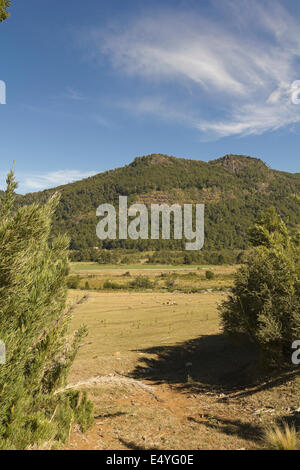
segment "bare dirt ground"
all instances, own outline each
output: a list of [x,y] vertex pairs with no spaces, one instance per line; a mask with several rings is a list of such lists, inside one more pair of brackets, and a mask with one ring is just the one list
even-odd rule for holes
[[[267,377],[255,382],[248,378],[255,372],[251,368],[256,356],[250,345],[230,344],[221,333],[216,305],[225,295],[219,293],[199,294],[129,293],[89,293],[87,299],[76,306],[73,324],[75,329],[80,323],[86,323],[91,331],[72,369],[69,386],[87,390],[95,405],[95,424],[85,435],[75,428],[70,437],[67,449],[252,449],[263,448],[262,432],[266,424],[283,420],[300,422],[299,370],[287,371],[279,376]],[[71,295],[74,300],[79,300],[85,293],[73,291]]]

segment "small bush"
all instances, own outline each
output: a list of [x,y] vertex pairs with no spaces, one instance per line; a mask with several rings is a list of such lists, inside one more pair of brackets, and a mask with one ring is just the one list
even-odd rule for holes
[[75,421],[79,424],[82,432],[86,432],[89,427],[93,424],[94,420],[93,413],[94,407],[92,402],[88,400],[86,391],[82,392],[75,390],[77,391],[72,390],[67,393],[70,402],[71,408],[74,413],[74,417]]
[[80,280],[79,276],[71,276],[67,278],[67,287],[70,289],[78,289],[80,281]]
[[109,281],[105,281],[103,285],[103,289],[109,289],[116,290],[121,289],[124,287],[116,283]]
[[152,288],[153,286],[152,282],[150,280],[147,276],[139,275],[134,280],[130,282],[129,286],[132,288],[137,289],[145,289]]
[[205,276],[207,280],[211,280],[214,279],[215,275],[214,272],[207,270],[205,274]]
[[173,279],[168,279],[165,281],[165,285],[168,290],[173,290],[175,286],[175,280]]
[[99,253],[98,261],[99,264],[113,264],[117,262],[118,260],[117,255],[109,251],[104,251],[104,250]]

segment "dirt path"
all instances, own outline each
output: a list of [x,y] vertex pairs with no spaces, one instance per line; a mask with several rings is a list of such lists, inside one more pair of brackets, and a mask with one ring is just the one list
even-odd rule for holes
[[[103,377],[94,377],[89,380],[76,384],[76,387],[87,389],[96,405],[95,414],[95,424],[84,436],[78,428],[73,431],[68,444],[67,449],[124,449],[210,449],[214,448],[223,449],[252,449],[258,447],[259,420],[258,416],[254,414],[255,408],[249,406],[245,408],[243,401],[235,399],[228,401],[221,395],[215,395],[209,392],[199,393],[177,391],[175,387],[165,384],[146,383],[129,378],[111,374]],[[252,423],[248,421],[250,415]]]

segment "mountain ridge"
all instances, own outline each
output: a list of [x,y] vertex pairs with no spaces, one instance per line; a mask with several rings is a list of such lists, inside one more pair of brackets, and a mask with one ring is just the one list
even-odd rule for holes
[[[120,167],[112,168],[78,180],[42,190],[27,193],[19,196],[26,196],[30,194],[42,193],[46,191],[51,191],[69,186],[83,181],[87,181],[104,174],[111,174],[111,173],[128,167],[132,167],[136,166],[138,162],[151,162],[151,164],[156,163],[169,163],[173,161],[192,162],[202,164],[223,166],[226,170],[226,166],[229,171],[227,162],[231,161],[240,161],[256,163],[263,167],[271,171],[289,175],[300,175],[300,172],[289,172],[271,168],[260,158],[243,155],[233,154],[229,154],[207,161],[189,158],[172,156],[163,154],[154,153],[148,155],[135,157],[131,162]],[[243,165],[243,167],[247,167],[247,165]]]
[[152,154],[138,157],[125,166],[103,172],[78,181],[18,197],[18,203],[22,205],[46,200],[50,195],[57,191],[61,192],[61,200],[56,212],[56,218],[53,229],[53,233],[68,232],[71,238],[71,250],[88,249],[97,246],[107,248],[133,248],[137,245],[140,250],[153,249],[177,249],[179,241],[170,240],[168,245],[167,241],[137,240],[134,245],[129,241],[111,241],[101,242],[97,239],[95,231],[97,223],[96,208],[103,203],[113,203],[117,208],[119,195],[127,195],[129,204],[134,202],[153,203],[206,203],[206,241],[204,250],[243,249],[247,246],[247,229],[261,210],[274,206],[293,229],[300,223],[299,203],[300,185],[300,174],[284,172],[271,169],[260,159],[247,156],[229,154],[207,162],[159,154]]

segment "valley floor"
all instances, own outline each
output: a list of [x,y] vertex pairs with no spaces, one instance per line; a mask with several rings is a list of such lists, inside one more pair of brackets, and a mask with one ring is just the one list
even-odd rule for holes
[[265,447],[262,437],[264,426],[282,419],[300,421],[299,370],[290,371],[280,376],[266,378],[254,383],[246,381],[256,356],[250,345],[240,344],[233,345],[221,334],[217,306],[226,294],[220,293],[185,294],[181,293],[145,293],[127,292],[109,293],[70,291],[70,302],[75,302],[73,328],[85,322],[89,328],[89,335],[74,364],[69,379],[72,386],[87,390],[95,405],[95,425],[85,434],[74,428],[67,445],[68,449],[253,449]]

